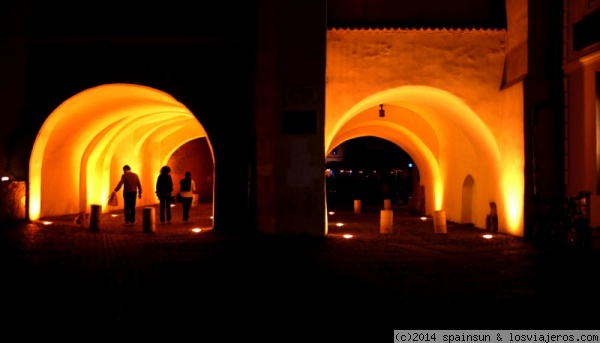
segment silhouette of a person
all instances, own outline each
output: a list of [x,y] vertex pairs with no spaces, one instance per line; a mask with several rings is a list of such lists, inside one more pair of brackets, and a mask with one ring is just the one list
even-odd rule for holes
[[119,182],[113,192],[116,193],[123,187],[124,211],[125,221],[125,225],[133,225],[135,222],[136,200],[136,195],[141,200],[142,192],[142,188],[139,176],[135,173],[131,172],[131,168],[128,164],[123,167],[123,173]]
[[193,195],[196,191],[195,181],[191,178],[191,172],[186,170],[185,177],[180,182],[180,194],[182,199],[183,211],[183,221],[187,222],[189,219],[189,214],[193,198]]
[[159,175],[156,182],[156,194],[159,200],[160,205],[159,210],[160,223],[165,223],[165,219],[167,223],[171,223],[171,204],[173,187],[173,183],[171,175],[171,168],[167,166],[163,166],[160,171]]

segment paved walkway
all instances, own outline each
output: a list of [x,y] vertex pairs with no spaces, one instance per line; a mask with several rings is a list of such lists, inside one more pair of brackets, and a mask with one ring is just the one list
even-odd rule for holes
[[359,214],[344,210],[330,215],[327,237],[219,236],[211,231],[211,206],[201,205],[192,208],[191,224],[178,221],[178,210],[174,208],[174,224],[157,225],[154,233],[143,233],[141,209],[135,226],[123,226],[121,212],[115,217],[103,213],[98,232],[74,224],[72,215],[53,219],[53,224],[31,223],[3,223],[0,232],[4,301],[2,308],[4,323],[9,328],[18,323],[34,327],[49,324],[55,328],[85,328],[105,333],[123,329],[138,335],[159,329],[196,330],[196,338],[216,332],[220,341],[273,337],[285,329],[296,337],[320,341],[327,334],[342,341],[360,332],[390,339],[394,329],[598,329],[598,259],[597,252],[574,256],[544,254],[521,238],[498,233],[490,240],[482,237],[484,231],[468,226],[447,224],[447,234],[435,234],[432,220],[412,216],[401,208],[394,208],[392,234],[380,234],[380,210],[365,210]]

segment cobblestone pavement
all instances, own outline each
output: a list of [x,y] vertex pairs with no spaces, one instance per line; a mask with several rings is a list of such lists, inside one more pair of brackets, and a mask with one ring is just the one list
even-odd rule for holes
[[[598,255],[596,251],[580,255],[560,255],[543,253],[525,239],[498,233],[491,239],[483,239],[483,230],[448,222],[446,234],[434,233],[432,220],[412,216],[401,208],[393,208],[393,233],[380,233],[380,211],[365,209],[362,214],[344,210],[329,215],[328,235],[324,237],[238,236],[220,236],[212,232],[211,205],[200,205],[192,208],[191,223],[156,224],[155,232],[143,232],[141,209],[135,226],[123,226],[121,215],[102,214],[98,232],[75,224],[71,215],[52,219],[53,224],[33,223],[2,223],[0,238],[5,298],[2,308],[5,327],[16,328],[18,323],[34,327],[48,324],[55,329],[63,328],[63,334],[82,327],[102,333],[124,330],[139,336],[163,329],[194,332],[197,338],[209,332],[218,336],[210,341],[273,337],[285,330],[291,337],[322,341],[327,333],[336,341],[366,332],[376,341],[383,336],[391,337],[393,329],[597,329],[599,325],[594,313],[598,306]],[[193,227],[201,228],[201,232],[192,232]]]

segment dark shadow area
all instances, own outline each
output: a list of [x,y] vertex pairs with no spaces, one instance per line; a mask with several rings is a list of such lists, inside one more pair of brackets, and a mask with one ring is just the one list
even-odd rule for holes
[[413,192],[413,169],[412,160],[406,152],[396,145],[386,140],[371,136],[353,139],[345,142],[336,148],[336,158],[328,158],[326,183],[328,208],[342,208],[352,206],[355,200],[361,200],[362,204],[367,206],[383,204],[384,199],[390,199],[393,205],[407,205]]

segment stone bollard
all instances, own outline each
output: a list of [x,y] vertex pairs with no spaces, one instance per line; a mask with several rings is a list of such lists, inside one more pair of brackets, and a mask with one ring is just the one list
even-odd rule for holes
[[100,230],[100,219],[102,210],[102,206],[100,205],[92,204],[91,207],[91,211],[89,221],[89,230],[96,231]]
[[384,199],[384,209],[387,210],[391,210],[391,199]]
[[148,233],[155,232],[155,211],[154,207],[144,207],[143,210],[143,232]]
[[354,213],[357,214],[361,213],[361,200],[354,200]]
[[380,233],[385,234],[391,234],[393,231],[393,211],[391,210],[381,210],[380,225]]
[[434,211],[433,222],[434,220],[434,233],[447,233],[446,218],[445,212],[444,210]]

